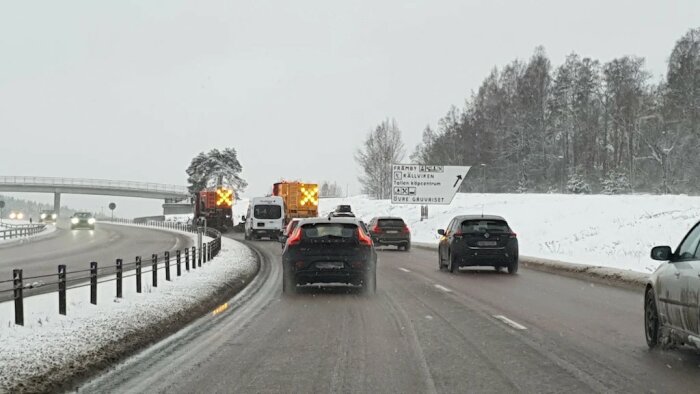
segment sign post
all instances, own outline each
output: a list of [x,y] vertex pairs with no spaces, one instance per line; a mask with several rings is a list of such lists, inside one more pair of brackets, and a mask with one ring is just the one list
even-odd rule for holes
[[427,218],[427,204],[433,204],[446,205],[450,204],[465,178],[470,168],[469,166],[452,166],[405,164],[392,164],[392,204],[415,204],[426,205],[424,214]]
[[0,201],[0,223],[2,223],[2,216],[3,218],[2,213],[3,209],[5,206],[5,202],[1,200]]
[[113,221],[114,215],[114,211],[116,208],[116,204],[113,202],[111,202],[108,207],[111,211],[111,221]]

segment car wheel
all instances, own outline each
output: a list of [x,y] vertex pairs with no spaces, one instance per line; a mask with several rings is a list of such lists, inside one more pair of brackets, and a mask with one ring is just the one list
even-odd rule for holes
[[244,230],[244,239],[246,240],[250,240],[250,237],[248,232]]
[[449,262],[449,271],[452,273],[457,273],[459,270],[459,266],[457,262],[456,263],[456,258],[452,255],[450,253]]
[[296,280],[292,274],[289,270],[283,270],[283,293],[287,295],[292,295],[296,294],[297,284]]
[[372,269],[372,270],[366,273],[363,281],[363,290],[364,294],[368,295],[372,295],[376,293],[376,269]]
[[645,335],[647,344],[650,349],[655,348],[659,342],[659,330],[660,326],[659,322],[658,313],[656,306],[655,298],[653,289],[649,288],[646,293],[645,298]]
[[516,274],[518,271],[518,267],[519,265],[518,260],[516,260],[510,263],[509,262],[507,269],[508,269],[508,273],[512,275]]
[[440,252],[438,250],[438,266],[440,271],[442,271],[444,268],[444,266]]
[[406,252],[410,251],[411,247],[411,245],[412,244],[408,243],[404,245],[404,251],[408,251]]
[[496,272],[500,272],[502,267],[499,265],[495,265],[494,268]]

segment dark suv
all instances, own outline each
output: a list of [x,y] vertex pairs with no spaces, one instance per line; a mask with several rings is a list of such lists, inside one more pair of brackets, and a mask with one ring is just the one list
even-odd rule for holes
[[411,234],[408,227],[402,218],[396,217],[390,217],[374,217],[369,223],[370,234],[373,240],[376,245],[388,245],[397,246],[399,250],[410,250],[411,244]]
[[519,253],[517,237],[503,217],[491,215],[465,215],[455,217],[449,224],[447,228],[438,230],[438,234],[442,236],[440,240],[438,249],[440,269],[446,268],[454,274],[461,266],[493,266],[497,271],[505,266],[510,274],[517,273]]
[[362,286],[365,293],[373,294],[376,290],[376,267],[377,257],[372,240],[362,227],[359,221],[353,218],[316,218],[302,220],[287,240],[282,256],[283,266],[283,293],[294,294],[298,285],[318,283],[342,283]]

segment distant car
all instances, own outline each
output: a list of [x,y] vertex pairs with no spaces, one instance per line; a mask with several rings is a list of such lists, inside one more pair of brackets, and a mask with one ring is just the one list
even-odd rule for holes
[[331,217],[355,217],[355,215],[352,211],[350,205],[343,204],[336,206],[336,208],[328,215]]
[[51,210],[42,210],[40,216],[40,221],[43,223],[55,223],[58,217],[57,213],[55,211]]
[[76,212],[70,219],[71,226],[71,230],[76,229],[89,229],[94,230],[95,226],[96,220],[92,213],[86,212]]
[[336,205],[335,212],[340,213],[346,212],[347,213],[351,213],[352,211],[351,206],[346,204],[342,204],[337,206]]
[[686,235],[674,253],[670,246],[656,246],[651,251],[651,258],[663,262],[649,278],[646,286],[644,307],[645,333],[647,343],[650,349],[660,344],[673,345],[691,345],[700,349],[700,322],[698,300],[700,292],[700,223],[697,223]]
[[504,218],[493,215],[465,215],[454,217],[445,230],[437,230],[441,237],[438,250],[439,270],[447,268],[452,273],[456,273],[461,266],[492,266],[498,271],[503,267],[507,268],[509,274],[514,274],[518,271],[519,257],[519,250],[517,237]]
[[293,218],[287,225],[284,229],[282,234],[280,238],[279,239],[283,249],[289,236],[294,231],[301,220],[300,218]]
[[283,292],[289,294],[295,294],[298,285],[321,283],[341,283],[362,286],[365,293],[372,294],[376,292],[376,269],[377,257],[371,237],[367,234],[358,220],[353,218],[315,218],[302,220],[287,241],[282,255],[283,271]]
[[399,250],[410,250],[411,244],[411,233],[409,228],[401,217],[394,217],[384,216],[382,217],[376,217],[370,220],[368,226],[370,230],[370,234],[376,246],[383,245],[397,246]]

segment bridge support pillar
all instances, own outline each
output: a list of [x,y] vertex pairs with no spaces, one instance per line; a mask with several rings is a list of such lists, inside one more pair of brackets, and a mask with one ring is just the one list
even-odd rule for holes
[[54,195],[54,211],[58,216],[60,213],[60,200],[61,194],[57,192],[55,192]]

